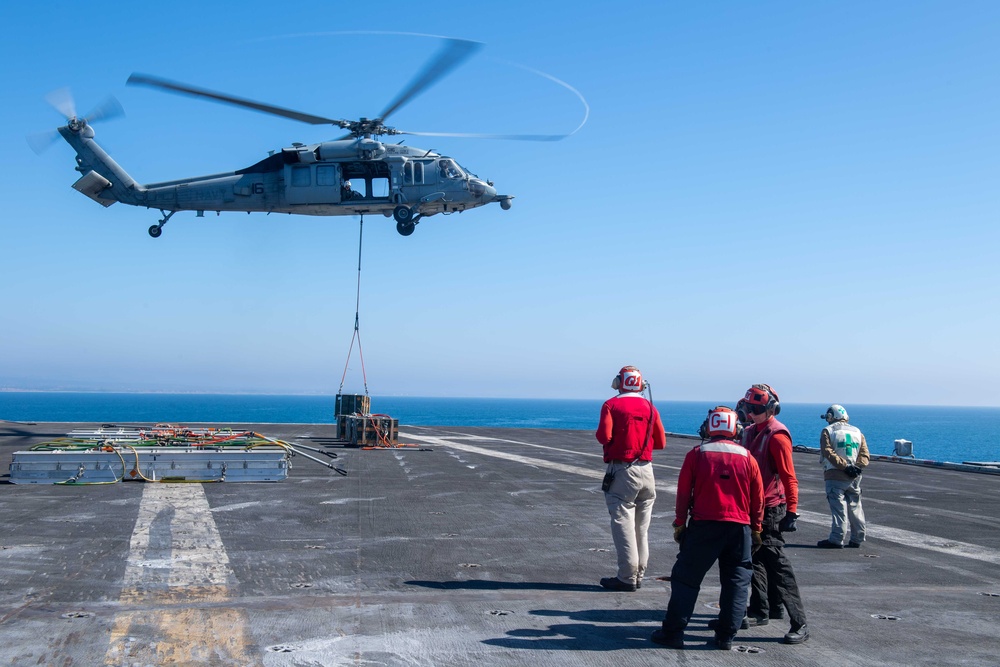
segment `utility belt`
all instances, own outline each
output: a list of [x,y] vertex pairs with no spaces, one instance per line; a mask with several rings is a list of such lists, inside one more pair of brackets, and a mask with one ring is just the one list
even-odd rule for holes
[[637,458],[630,461],[620,460],[612,460],[607,463],[607,470],[602,482],[601,490],[605,492],[608,492],[615,477],[615,472],[612,466],[619,465],[624,465],[627,470],[634,465],[643,465],[650,464],[652,461],[645,461]]

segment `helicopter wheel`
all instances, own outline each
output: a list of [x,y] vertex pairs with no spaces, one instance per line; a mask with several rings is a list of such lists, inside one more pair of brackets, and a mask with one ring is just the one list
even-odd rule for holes
[[403,236],[409,236],[414,232],[415,228],[415,222],[397,222],[396,228],[398,233]]
[[412,227],[412,219],[414,215],[414,210],[405,206],[399,205],[394,208],[393,212],[393,216],[397,223],[397,230],[400,226],[398,225],[411,224]]
[[162,231],[161,227],[158,225],[151,225],[148,230],[149,235],[153,238],[157,238],[161,235]]

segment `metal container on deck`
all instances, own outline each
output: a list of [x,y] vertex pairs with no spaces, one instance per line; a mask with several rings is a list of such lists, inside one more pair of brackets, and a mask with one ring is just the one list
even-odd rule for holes
[[151,447],[121,449],[42,451],[14,451],[10,471],[10,482],[14,484],[93,484],[126,481],[187,482],[271,482],[284,480],[288,474],[288,454],[284,449],[263,447],[252,449],[213,450],[204,448]]
[[385,415],[352,415],[344,417],[346,426],[346,441],[352,446],[380,446],[393,447],[398,446],[398,419],[394,419]]
[[346,421],[345,417],[352,415],[368,415],[370,412],[370,397],[367,395],[349,395],[337,394],[335,401],[335,423],[337,427],[336,433],[336,437],[342,440],[347,438]]

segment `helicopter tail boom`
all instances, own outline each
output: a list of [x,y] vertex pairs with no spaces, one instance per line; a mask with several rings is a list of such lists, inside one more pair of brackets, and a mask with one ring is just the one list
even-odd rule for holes
[[72,187],[106,207],[118,202],[139,206],[144,188],[135,182],[94,140],[94,130],[86,123],[73,119],[70,123],[57,130],[76,152],[77,170],[83,175]]

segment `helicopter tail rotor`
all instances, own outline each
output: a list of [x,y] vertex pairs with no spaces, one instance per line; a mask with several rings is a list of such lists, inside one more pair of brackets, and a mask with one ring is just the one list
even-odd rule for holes
[[50,92],[44,98],[53,108],[68,120],[77,117],[76,110],[75,101],[69,88],[64,87]]
[[[48,93],[44,99],[59,113],[65,118],[67,124],[74,132],[78,132],[90,124],[95,122],[113,119],[124,115],[124,109],[117,99],[112,96],[107,98],[85,116],[77,117],[75,101],[69,88],[61,88]],[[27,136],[28,145],[36,154],[40,154],[50,147],[60,136],[58,130],[47,131]]]

